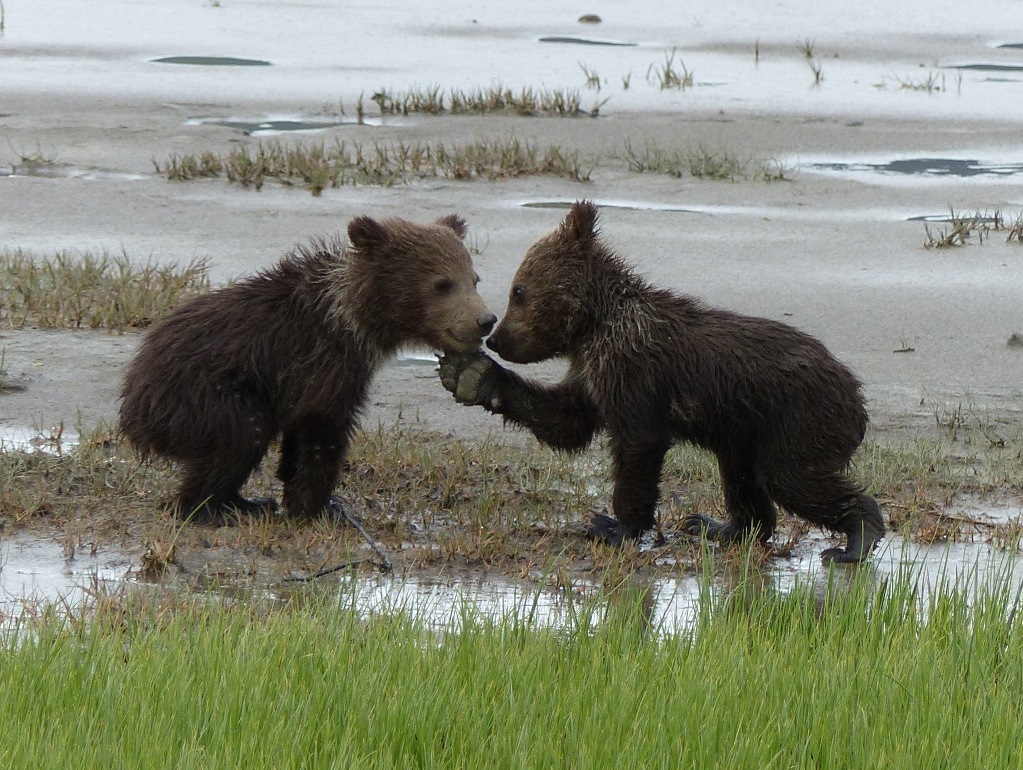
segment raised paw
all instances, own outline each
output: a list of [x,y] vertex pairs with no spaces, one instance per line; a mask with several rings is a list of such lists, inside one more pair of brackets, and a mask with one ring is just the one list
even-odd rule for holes
[[494,375],[501,367],[488,356],[480,352],[467,354],[447,354],[440,358],[438,372],[443,386],[454,395],[459,403],[472,406],[483,406],[494,411],[500,407],[500,400],[494,391]]

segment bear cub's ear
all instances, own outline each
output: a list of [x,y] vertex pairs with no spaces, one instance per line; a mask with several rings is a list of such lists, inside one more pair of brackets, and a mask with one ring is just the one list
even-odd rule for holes
[[570,211],[566,216],[563,226],[565,232],[572,238],[579,241],[589,241],[595,237],[598,214],[596,205],[590,201],[583,200],[575,203]]
[[468,229],[465,220],[456,214],[451,214],[435,220],[437,225],[448,227],[456,233],[460,239],[464,239]]
[[388,243],[389,239],[388,233],[384,226],[368,216],[360,216],[351,220],[348,226],[348,237],[352,244],[360,250],[365,251],[384,246]]

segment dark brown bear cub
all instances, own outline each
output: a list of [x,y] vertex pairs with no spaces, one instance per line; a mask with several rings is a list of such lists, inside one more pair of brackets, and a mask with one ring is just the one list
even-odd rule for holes
[[690,442],[716,453],[730,522],[722,523],[699,515],[689,518],[686,529],[731,542],[753,533],[763,542],[775,531],[777,504],[812,523],[847,536],[847,547],[826,549],[823,559],[854,563],[867,557],[886,531],[879,505],[846,475],[850,459],[865,435],[867,418],[859,380],[814,338],[785,324],[707,307],[698,300],[649,286],[601,241],[596,230],[597,209],[589,202],[574,205],[561,226],[531,246],[514,278],[507,313],[486,344],[508,362],[527,363],[566,356],[570,366],[563,381],[550,387],[521,378],[481,353],[444,358],[440,372],[443,383],[462,402],[481,406],[531,430],[540,441],[564,451],[584,449],[598,430],[606,430],[614,463],[613,517],[596,516],[590,525],[589,536],[617,545],[653,527],[664,455],[674,442]]
[[357,217],[348,224],[349,248],[338,239],[317,241],[285,256],[275,267],[182,305],[149,332],[124,376],[119,428],[143,455],[158,454],[179,462],[184,474],[177,501],[178,514],[202,521],[221,521],[232,508],[247,513],[274,507],[273,501],[243,499],[239,490],[277,437],[281,437],[278,477],[284,484],[284,505],[293,517],[317,515],[329,501],[375,370],[400,347],[418,344],[454,353],[477,350],[496,321],[476,291],[477,276],[462,240],[467,229],[462,219],[452,214],[430,225]]

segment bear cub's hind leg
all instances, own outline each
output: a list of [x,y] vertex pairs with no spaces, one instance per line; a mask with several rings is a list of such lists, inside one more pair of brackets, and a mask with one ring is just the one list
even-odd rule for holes
[[330,501],[330,497],[340,477],[341,465],[348,443],[347,430],[328,417],[321,415],[312,415],[303,418],[285,430],[281,443],[281,457],[277,475],[284,484],[284,505],[291,517],[315,517],[322,513]]
[[855,563],[864,561],[877,546],[883,537],[886,530],[882,513],[876,500],[868,495],[862,493],[857,499],[855,506],[839,523],[838,529],[847,535],[847,545],[845,549],[838,547],[826,549],[821,554],[822,562]]
[[184,463],[184,477],[175,506],[177,517],[197,523],[218,524],[231,523],[232,514],[253,515],[268,515],[276,511],[277,503],[269,498],[246,499],[240,494],[240,490],[265,453],[265,447],[257,447],[250,453],[221,454],[215,458],[199,458]]
[[688,533],[726,544],[740,542],[753,533],[759,542],[766,542],[774,533],[777,515],[776,508],[764,484],[760,481],[752,464],[737,457],[727,457],[719,455],[719,467],[725,504],[729,517],[728,522],[721,522],[703,514],[692,514],[685,521],[684,528]]

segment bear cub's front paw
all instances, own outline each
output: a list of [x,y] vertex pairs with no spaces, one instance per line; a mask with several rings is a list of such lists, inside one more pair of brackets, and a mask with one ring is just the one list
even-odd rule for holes
[[495,390],[497,375],[501,367],[488,356],[481,352],[465,354],[447,354],[440,358],[438,371],[443,386],[454,395],[459,403],[472,406],[483,406],[491,410],[497,410],[500,406],[500,400]]

